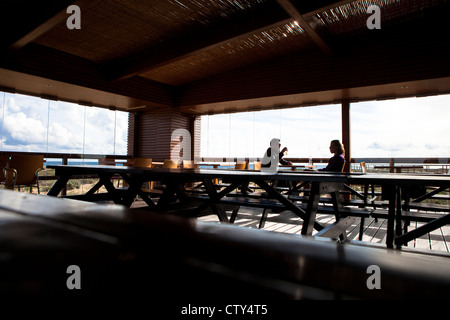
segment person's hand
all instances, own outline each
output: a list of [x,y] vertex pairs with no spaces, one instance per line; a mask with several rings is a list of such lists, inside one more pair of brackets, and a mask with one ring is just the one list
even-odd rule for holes
[[288,165],[292,165],[294,164],[290,161],[289,160]]
[[288,149],[287,147],[286,147],[284,147],[281,152],[283,153],[289,150]]

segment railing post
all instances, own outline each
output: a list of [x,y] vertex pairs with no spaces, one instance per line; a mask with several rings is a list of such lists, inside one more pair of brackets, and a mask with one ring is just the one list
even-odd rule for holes
[[[62,164],[64,165],[68,165],[68,157],[66,156],[65,155],[62,159]],[[65,185],[62,190],[61,192],[62,196],[66,196],[67,194],[67,185]]]

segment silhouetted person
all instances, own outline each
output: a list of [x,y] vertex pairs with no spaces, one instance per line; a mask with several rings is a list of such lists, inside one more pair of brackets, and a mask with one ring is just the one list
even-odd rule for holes
[[330,142],[330,146],[329,148],[331,153],[334,153],[334,156],[329,159],[329,163],[328,164],[325,168],[321,169],[319,169],[319,171],[323,171],[342,172],[345,162],[345,150],[343,144],[341,144],[339,140],[333,140]]
[[[285,146],[280,152],[281,142],[280,144],[280,139],[275,138],[273,139],[272,139],[270,143],[270,147],[269,147],[264,155],[263,159],[261,162],[261,167],[267,168],[272,166],[276,167],[279,161],[279,163],[283,165],[292,165],[292,163],[281,158],[284,156],[284,152],[289,150]],[[277,156],[276,154],[272,155],[272,149],[276,150],[278,153],[278,161],[277,160]],[[274,160],[277,163],[273,163]]]

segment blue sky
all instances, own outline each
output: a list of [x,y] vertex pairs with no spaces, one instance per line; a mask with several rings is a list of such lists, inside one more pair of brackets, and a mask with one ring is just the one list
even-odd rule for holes
[[87,107],[60,101],[51,101],[30,96],[6,93],[0,93],[0,144],[1,150],[14,151],[95,154],[127,154],[127,146],[128,113],[111,111],[106,109]]
[[[329,157],[328,143],[334,139],[341,139],[341,108],[340,104],[311,107],[295,108],[225,115],[205,116],[202,121],[202,156],[250,157],[257,156],[262,157],[272,138],[280,138],[283,146],[288,146],[288,157]],[[352,157],[450,157],[450,140],[448,136],[450,125],[450,94],[438,96],[352,103],[351,110]]]

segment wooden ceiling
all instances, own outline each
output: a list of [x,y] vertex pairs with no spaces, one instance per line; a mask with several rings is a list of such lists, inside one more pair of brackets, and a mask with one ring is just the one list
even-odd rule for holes
[[[450,14],[450,0],[358,0],[354,1],[316,0],[311,1],[281,0],[79,0],[52,0],[34,1],[2,0],[0,8],[4,18],[0,22],[0,89],[128,111],[156,108],[173,108],[189,114],[207,114],[330,103],[346,100],[352,101],[432,94],[450,93],[450,51],[448,18]],[[370,30],[365,23],[371,15],[366,9],[374,3],[381,9],[381,30]],[[65,11],[71,5],[77,5],[81,11],[81,29],[69,30],[65,23],[72,14]]]

